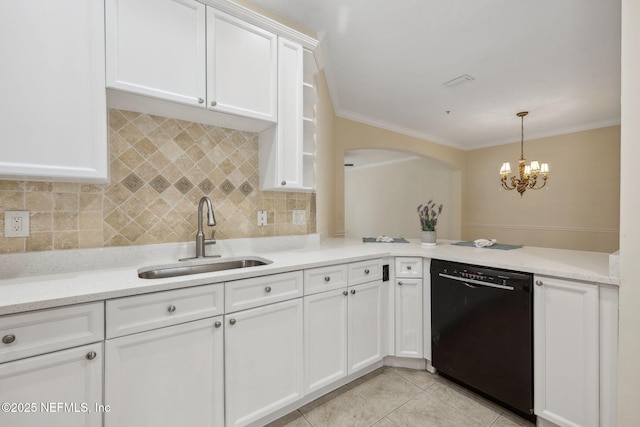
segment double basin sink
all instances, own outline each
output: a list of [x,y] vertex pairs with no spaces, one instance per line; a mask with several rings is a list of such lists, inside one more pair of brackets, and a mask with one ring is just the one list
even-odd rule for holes
[[158,279],[183,276],[187,275],[222,271],[267,265],[273,262],[264,258],[254,257],[248,257],[246,258],[241,258],[219,259],[215,261],[205,260],[200,262],[190,261],[187,263],[181,263],[159,266],[148,267],[138,270],[138,277],[145,279]]

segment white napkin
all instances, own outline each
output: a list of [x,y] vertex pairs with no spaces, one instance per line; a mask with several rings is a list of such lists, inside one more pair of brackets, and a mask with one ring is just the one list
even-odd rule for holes
[[394,241],[395,240],[391,237],[385,235],[381,235],[376,238],[377,243],[378,242],[384,242],[389,243]]
[[474,246],[478,248],[484,247],[488,247],[493,245],[497,242],[496,239],[478,239],[474,241]]

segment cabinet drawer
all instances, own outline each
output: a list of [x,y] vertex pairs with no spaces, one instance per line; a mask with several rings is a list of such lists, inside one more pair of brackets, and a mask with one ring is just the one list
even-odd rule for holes
[[303,296],[303,271],[292,272],[240,280],[226,283],[225,296],[225,312],[228,313],[273,303]]
[[375,260],[370,260],[352,263],[348,265],[348,282],[350,286],[354,285],[382,279],[382,259],[373,259]]
[[110,300],[106,301],[106,333],[107,339],[158,328],[223,314],[223,301],[224,284],[219,284],[201,286]]
[[418,257],[395,257],[395,273],[396,277],[401,278],[421,278],[423,274],[422,267],[422,258]]
[[342,264],[338,265],[335,265],[304,270],[304,291],[305,295],[308,295],[335,289],[347,286],[348,274],[348,264]]
[[104,339],[104,306],[102,302],[93,303],[4,316],[0,317],[0,336],[3,340],[0,344],[0,363],[100,341]]

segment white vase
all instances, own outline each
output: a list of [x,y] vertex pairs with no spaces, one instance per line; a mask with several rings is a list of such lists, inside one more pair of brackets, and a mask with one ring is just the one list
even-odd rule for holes
[[437,237],[437,233],[434,229],[433,231],[422,231],[421,234],[421,245],[427,247],[436,245]]

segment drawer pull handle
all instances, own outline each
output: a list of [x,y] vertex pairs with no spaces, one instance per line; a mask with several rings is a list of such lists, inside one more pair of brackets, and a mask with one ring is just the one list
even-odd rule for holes
[[220,321],[216,321],[214,324],[215,328],[217,328],[221,327],[222,323]]
[[348,295],[348,291],[344,290],[346,291],[343,291],[343,295],[346,296]]
[[544,283],[540,280],[538,280],[534,283],[538,286],[542,286],[543,284]]
[[169,313],[174,313],[176,310],[176,306],[174,305],[170,305],[167,310],[168,310]]
[[325,276],[324,279],[325,282],[329,282],[331,280],[330,276]]
[[235,325],[236,323],[236,319],[233,318],[229,320],[230,325]]
[[211,101],[210,105],[213,107],[215,107],[217,104],[217,102],[215,101]]
[[203,104],[204,103],[204,99],[202,98],[198,98],[198,102],[199,104]]
[[367,275],[371,272],[370,271],[369,269],[365,269],[364,271],[365,275]]
[[16,338],[14,334],[7,334],[9,335],[5,335],[2,339],[2,342],[5,344],[10,344],[14,342]]
[[412,269],[411,265],[409,265],[405,268],[407,268],[407,270],[411,270]]
[[351,292],[351,293],[353,296],[356,292],[356,290],[352,289]]
[[90,351],[90,352],[86,354],[86,359],[90,360],[94,360],[97,356],[97,353],[93,351]]
[[272,287],[269,286],[265,287],[265,291],[266,293],[270,293],[272,289],[270,288]]
[[402,281],[398,281],[398,285],[401,286],[403,285],[403,282]]

